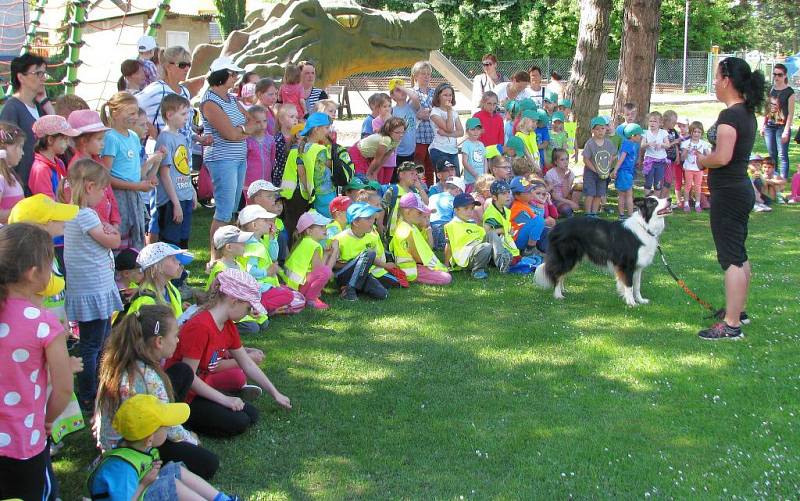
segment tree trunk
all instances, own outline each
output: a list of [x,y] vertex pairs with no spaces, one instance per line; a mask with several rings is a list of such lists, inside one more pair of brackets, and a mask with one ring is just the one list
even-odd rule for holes
[[634,103],[637,107],[637,122],[643,123],[643,119],[649,111],[651,95],[653,87],[655,66],[659,37],[661,0],[625,0],[623,9],[624,17],[620,59],[619,63],[618,78],[615,88],[615,97],[613,109],[613,117],[624,113],[623,108],[625,103]]
[[590,135],[589,121],[598,113],[600,97],[602,93],[604,76],[606,71],[608,38],[610,26],[609,18],[613,0],[581,0],[581,13],[579,31],[575,55],[572,65],[570,76],[565,92],[565,97],[573,101],[573,113],[578,125],[576,136],[577,143],[581,148]]

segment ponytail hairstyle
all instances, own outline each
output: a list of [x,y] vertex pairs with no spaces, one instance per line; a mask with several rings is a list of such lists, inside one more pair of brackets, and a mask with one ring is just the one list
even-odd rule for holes
[[774,65],[773,71],[776,69],[781,70],[783,71],[785,78],[785,83],[789,85],[789,78],[787,66],[782,63],[777,63],[779,64]]
[[122,402],[120,398],[120,386],[123,375],[127,375],[131,388],[139,370],[137,362],[142,362],[146,367],[155,371],[161,379],[170,401],[174,401],[174,392],[170,380],[161,367],[160,361],[153,354],[153,341],[158,337],[166,334],[175,327],[176,319],[171,308],[161,305],[145,305],[134,313],[126,315],[113,329],[104,349],[99,371],[99,379],[97,395],[97,407],[109,415],[113,414]]
[[105,103],[102,106],[100,110],[101,119],[106,126],[111,127],[111,121],[115,113],[119,112],[123,108],[130,105],[134,105],[139,107],[137,99],[131,94],[127,92],[117,92]]
[[94,183],[95,186],[101,189],[105,189],[111,182],[111,176],[104,166],[89,158],[85,158],[77,161],[70,167],[66,183],[62,180],[58,190],[60,198],[66,196],[66,190],[69,190],[70,194],[69,198],[71,203],[83,207],[88,206],[86,188],[89,183]]
[[765,100],[765,83],[764,74],[759,70],[753,72],[745,60],[735,57],[729,57],[722,60],[719,64],[719,68],[721,76],[729,78],[734,89],[740,93],[744,99],[746,109],[750,112],[755,112],[760,110]]
[[127,90],[127,83],[126,78],[131,76],[137,72],[140,68],[142,66],[139,60],[135,59],[127,59],[122,62],[120,67],[121,75],[117,83],[118,91],[123,91]]
[[23,281],[23,275],[36,266],[40,270],[50,270],[54,256],[52,238],[44,229],[29,223],[16,223],[0,227],[0,312],[2,312],[9,294],[8,286]]
[[20,181],[13,167],[8,164],[5,157],[7,146],[16,144],[21,147],[23,145],[26,138],[24,131],[16,125],[8,122],[0,121],[0,174],[9,186],[16,186]]

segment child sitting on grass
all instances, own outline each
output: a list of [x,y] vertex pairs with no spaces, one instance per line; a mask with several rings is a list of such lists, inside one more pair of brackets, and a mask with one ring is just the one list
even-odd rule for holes
[[283,204],[284,200],[280,194],[280,189],[270,182],[263,179],[258,179],[250,184],[247,190],[247,198],[251,204],[258,205],[265,209],[268,212],[276,215],[275,220],[275,225],[279,248],[277,262],[282,265],[288,255],[289,236],[284,223],[281,217],[284,208]]
[[434,253],[431,247],[433,240],[429,219],[431,212],[416,193],[407,193],[401,197],[399,202],[400,218],[393,237],[390,243],[390,248],[397,264],[404,272],[409,282],[418,281],[423,284],[436,285],[448,285],[452,279],[446,268]]
[[574,190],[574,175],[569,168],[569,155],[565,149],[555,148],[552,153],[553,163],[553,167],[546,174],[544,180],[548,183],[552,193],[552,199],[560,215],[567,217],[571,217],[580,206],[578,202],[580,193]]
[[428,207],[430,210],[430,222],[432,230],[434,248],[438,250],[443,250],[445,246],[444,226],[452,220],[454,212],[453,203],[454,197],[464,193],[466,188],[463,178],[457,177],[449,177],[445,183],[445,191],[431,196],[428,203]]
[[503,180],[496,180],[490,185],[491,201],[486,206],[482,220],[486,234],[487,241],[492,244],[495,260],[495,264],[501,273],[507,273],[512,263],[519,259],[520,253],[514,241],[511,223],[509,206],[511,202],[511,186]]
[[295,239],[296,244],[290,253],[285,265],[284,277],[287,285],[304,296],[307,305],[319,310],[327,309],[330,307],[319,298],[323,289],[332,276],[332,267],[338,257],[338,242],[333,242],[331,252],[325,253],[321,242],[326,239],[326,226],[333,221],[316,212],[305,212],[298,220]]
[[445,192],[445,185],[447,178],[455,177],[456,167],[446,158],[441,158],[435,166],[436,183],[431,186],[428,191],[428,196],[431,197],[439,193]]
[[536,255],[546,252],[545,239],[547,232],[544,215],[535,210],[533,206],[535,185],[524,178],[518,176],[512,179],[510,186],[514,199],[511,206],[510,215],[515,244],[523,256]]
[[474,216],[474,208],[478,203],[471,196],[462,193],[455,197],[453,201],[454,213],[453,219],[445,225],[444,230],[446,238],[445,259],[452,270],[470,269],[473,278],[482,280],[489,277],[485,270],[492,258],[492,245],[485,240],[486,233],[482,225],[476,224]]

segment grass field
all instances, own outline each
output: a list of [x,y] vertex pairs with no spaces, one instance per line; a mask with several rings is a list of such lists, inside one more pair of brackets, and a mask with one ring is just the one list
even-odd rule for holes
[[[753,320],[742,342],[708,342],[697,339],[696,330],[708,324],[703,310],[678,288],[657,260],[645,273],[643,292],[652,304],[631,309],[622,304],[608,275],[585,264],[569,279],[570,293],[562,303],[534,287],[530,277],[492,275],[483,283],[460,273],[447,289],[415,285],[409,290],[393,290],[388,301],[347,303],[329,296],[331,310],[274,319],[267,335],[245,338],[245,344],[267,352],[266,373],[292,401],[295,409],[285,413],[266,397],[257,402],[263,417],[256,427],[237,439],[204,441],[224,462],[213,483],[250,499],[371,498],[441,499],[655,498],[795,498],[800,490],[800,307],[800,239],[797,228],[800,207],[787,205],[751,217],[748,245],[754,271],[748,310]],[[715,259],[706,214],[675,214],[669,218],[662,245],[673,267],[703,299],[722,306],[722,276]],[[77,499],[87,476],[86,466],[94,456],[88,431],[72,436],[55,465],[65,499]],[[192,247],[196,252],[195,285],[204,260],[209,211],[200,211]]]

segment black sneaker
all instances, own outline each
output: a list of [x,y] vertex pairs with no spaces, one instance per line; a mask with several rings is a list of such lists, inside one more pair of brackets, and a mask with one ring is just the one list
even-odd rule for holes
[[732,327],[723,322],[719,322],[707,329],[702,330],[697,334],[701,339],[708,340],[739,340],[744,338],[744,334],[740,327]]
[[[750,319],[746,312],[742,311],[740,315],[739,319],[742,324],[746,325],[750,323]],[[725,314],[725,310],[724,308],[717,311],[714,316],[720,322],[724,320]]]
[[358,301],[357,293],[354,287],[346,286],[342,288],[341,296],[343,300],[350,301]]
[[262,395],[263,391],[258,385],[245,384],[238,392],[238,397],[247,402],[251,402],[257,399]]

